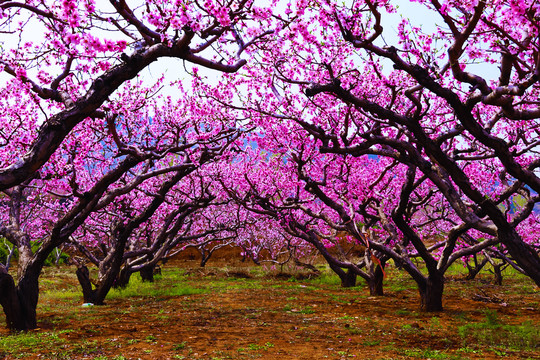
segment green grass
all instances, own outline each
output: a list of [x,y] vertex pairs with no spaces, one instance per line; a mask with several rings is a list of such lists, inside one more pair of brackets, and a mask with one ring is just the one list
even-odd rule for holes
[[176,344],[173,346],[173,350],[178,351],[178,350],[182,350],[186,348],[186,343],[187,345],[186,341],[183,341],[183,342]]
[[73,330],[64,330],[62,331],[32,332],[15,334],[10,336],[0,337],[0,357],[7,354],[23,358],[27,356],[28,349],[57,349],[66,343],[66,340],[60,337],[59,335],[71,332]]
[[46,291],[39,295],[44,299],[48,299],[46,298],[61,300],[76,300],[74,299],[81,300],[82,298],[82,290],[63,289],[60,289],[56,290],[52,290]]
[[426,349],[422,350],[412,349],[407,349],[400,351],[409,358],[419,358],[423,359],[442,360],[461,360],[464,358],[460,355],[449,354],[443,351],[439,350]]
[[494,346],[500,348],[506,348],[514,350],[535,349],[540,349],[540,328],[538,325],[528,321],[518,325],[508,324],[504,324],[495,311],[485,310],[485,321],[477,323],[469,323],[458,327],[459,334],[467,343],[469,338],[473,338],[475,342],[484,345]]
[[311,306],[307,306],[299,310],[299,313],[302,314],[313,314],[315,312],[312,308]]
[[333,272],[329,270],[325,270],[321,272],[319,276],[307,280],[310,284],[317,285],[319,285],[340,286],[341,282],[340,278]]
[[164,275],[155,277],[155,282],[160,282],[159,286],[151,282],[143,282],[140,277],[136,276],[131,277],[130,281],[127,287],[124,288],[112,289],[107,296],[107,299],[117,299],[133,297],[145,297],[180,296],[207,293],[209,290],[202,288],[194,287],[185,281],[186,279],[182,272],[175,270],[170,271],[164,271]]
[[57,267],[53,266],[44,268],[43,273],[40,278],[40,300],[63,300],[72,303],[76,301],[82,300],[82,291],[77,282],[75,272],[75,266],[67,266]]

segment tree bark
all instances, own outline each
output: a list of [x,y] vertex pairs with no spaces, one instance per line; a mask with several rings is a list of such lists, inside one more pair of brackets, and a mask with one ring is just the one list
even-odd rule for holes
[[503,281],[502,270],[504,263],[502,264],[493,264],[493,272],[495,277],[494,280],[494,284],[500,286],[501,286]]
[[[200,263],[200,267],[203,268],[205,267],[207,263],[210,258],[211,257],[206,257],[202,256],[201,259]],[[241,261],[243,262],[245,261],[245,257],[243,257]]]
[[514,229],[509,227],[505,228],[499,227],[497,236],[506,247],[511,256],[515,259],[516,262],[536,284],[538,286],[540,286],[540,256],[536,253],[532,247],[525,243]]
[[376,266],[372,277],[370,277],[367,281],[371,296],[382,296],[384,295],[383,286],[384,274],[383,270],[384,269],[380,268],[385,266],[384,262],[381,262],[381,266],[380,266]]
[[[198,249],[201,255],[200,267],[203,268],[205,267],[211,256],[211,252],[210,254],[207,254],[207,251],[203,248],[205,247],[202,247]],[[245,254],[244,257],[242,260],[243,263],[245,260]]]
[[22,311],[14,281],[11,275],[8,274],[3,265],[0,265],[0,303],[6,316],[7,327],[12,330],[25,330],[26,326],[24,320],[24,316],[22,316]]
[[139,271],[141,278],[143,282],[154,282],[154,272],[156,268],[156,265],[151,265],[143,268]]
[[114,265],[118,265],[117,267],[109,266],[101,266],[99,278],[99,283],[93,288],[88,269],[87,267],[83,265],[77,269],[77,276],[83,291],[83,298],[85,303],[91,303],[95,305],[104,305],[106,296],[118,279],[120,271],[120,264],[112,264]]
[[94,304],[96,300],[95,297],[95,289],[92,288],[92,284],[91,282],[88,268],[84,264],[76,269],[76,274],[79,282],[81,286],[83,293],[83,299],[84,303],[89,303]]
[[130,267],[125,267],[120,270],[120,271],[113,285],[114,288],[118,288],[123,289],[127,287],[129,283],[132,273],[132,271],[128,268]]
[[479,264],[477,260],[477,256],[475,253],[474,258],[474,266],[470,265],[469,261],[466,264],[468,270],[468,274],[465,279],[468,280],[474,280],[475,278],[481,270],[487,263],[488,261],[487,257],[483,258],[481,262]]
[[421,300],[421,309],[427,312],[436,312],[443,311],[442,299],[444,287],[444,277],[441,275],[434,275],[430,274],[426,280],[424,284],[418,286],[420,294]]
[[13,331],[25,331],[37,328],[37,323],[36,310],[39,294],[38,280],[39,272],[36,276],[32,270],[20,279],[19,283],[16,287],[12,276],[8,274],[4,266],[0,265],[0,302],[6,316],[7,327]]
[[338,273],[339,277],[340,275],[341,282],[341,286],[346,288],[350,287],[354,287],[356,286],[357,278],[357,274],[350,270],[350,269],[346,271],[348,272]]

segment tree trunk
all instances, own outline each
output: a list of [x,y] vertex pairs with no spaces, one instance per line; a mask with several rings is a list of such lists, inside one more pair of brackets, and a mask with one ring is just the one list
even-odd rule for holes
[[[111,252],[100,262],[98,276],[99,282],[96,286],[93,305],[105,305],[104,301],[108,293],[118,280],[119,275],[122,267],[124,251],[127,240],[129,234],[123,234],[118,240]],[[119,230],[119,232],[123,232],[123,230]]]
[[501,286],[503,281],[502,270],[504,263],[502,264],[493,264],[493,272],[495,277],[494,280],[494,284],[497,285]]
[[100,269],[99,283],[93,288],[90,278],[88,268],[83,265],[77,269],[76,274],[83,291],[83,298],[85,303],[91,303],[95,305],[105,305],[104,301],[108,293],[118,279],[120,270],[112,267],[107,267],[104,272]]
[[[207,251],[203,248],[205,247],[198,248],[198,249],[201,255],[200,267],[203,268],[205,267],[211,256],[211,254],[207,254]],[[245,254],[242,261],[243,263],[245,260]]]
[[37,321],[36,310],[39,294],[38,280],[39,274],[35,275],[33,271],[30,271],[21,279],[16,287],[12,275],[9,275],[4,266],[0,266],[0,302],[6,316],[7,327],[13,331],[25,331],[37,328]]
[[6,316],[7,327],[12,330],[27,330],[27,327],[25,323],[23,313],[13,278],[7,272],[4,266],[0,265],[0,303]]
[[139,271],[141,278],[143,282],[154,282],[154,272],[156,268],[156,265],[151,265],[143,268]]
[[95,299],[96,290],[92,288],[92,284],[91,282],[88,268],[84,264],[76,269],[76,274],[79,282],[81,286],[83,293],[83,299],[84,303],[88,303],[95,304],[96,298]]
[[421,299],[421,309],[427,312],[438,312],[443,310],[442,299],[444,287],[444,277],[441,275],[429,275],[425,283],[421,286],[419,286],[419,290]]
[[[203,268],[207,265],[206,264],[210,258],[211,257],[206,257],[202,256],[201,259],[200,263],[200,267]],[[243,263],[245,260],[245,258],[243,258],[242,261]]]
[[350,287],[354,287],[356,286],[357,278],[357,274],[350,270],[350,269],[346,271],[348,272],[343,272],[343,274],[339,273],[337,274],[340,276],[341,282],[341,286],[346,288]]
[[119,289],[117,288],[123,289],[127,287],[129,283],[132,272],[128,267],[123,267],[120,271],[113,285],[114,288]]
[[487,263],[489,259],[485,256],[479,264],[477,260],[477,256],[475,253],[474,258],[474,266],[470,265],[469,261],[466,264],[468,270],[468,274],[465,279],[468,280],[474,280],[475,278],[481,270]]
[[516,262],[533,281],[540,287],[540,257],[533,248],[524,242],[517,232],[513,228],[509,227],[506,228],[498,227],[498,237],[508,250],[510,254],[515,260]]
[[384,274],[383,269],[380,267],[386,265],[382,261],[380,266],[376,266],[372,277],[370,277],[367,281],[371,296],[380,296],[384,295],[383,286]]

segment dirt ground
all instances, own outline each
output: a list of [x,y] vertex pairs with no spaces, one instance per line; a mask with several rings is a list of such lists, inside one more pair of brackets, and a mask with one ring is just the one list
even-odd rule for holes
[[[285,277],[256,274],[249,268],[213,268],[197,269],[195,263],[184,263],[183,284],[191,289],[200,289],[184,295],[143,294],[139,296],[114,297],[104,306],[81,307],[81,299],[70,295],[69,291],[76,291],[76,283],[70,272],[43,274],[45,286],[54,289],[54,294],[44,290],[38,310],[39,329],[25,336],[37,335],[37,343],[21,338],[18,344],[0,348],[0,358],[11,359],[225,359],[406,359],[410,358],[441,359],[540,359],[540,343],[523,346],[518,339],[511,340],[513,326],[525,324],[538,332],[540,324],[540,294],[534,286],[520,283],[501,287],[491,285],[487,279],[469,282],[449,278],[444,299],[445,312],[439,313],[424,313],[419,310],[419,301],[413,282],[388,276],[385,297],[371,297],[364,286],[348,289],[316,280],[298,280]],[[155,286],[175,286],[167,281],[167,270],[180,264],[169,264]],[[1,328],[0,337],[7,339],[17,337]],[[488,329],[481,328],[469,329],[466,324],[485,324]],[[532,337],[533,341],[540,339],[538,334]],[[5,325],[3,313],[0,322]]]

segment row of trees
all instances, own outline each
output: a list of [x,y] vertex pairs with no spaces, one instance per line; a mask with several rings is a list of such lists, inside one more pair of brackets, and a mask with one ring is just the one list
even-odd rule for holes
[[[3,89],[0,137],[0,232],[19,252],[16,283],[4,267],[0,268],[0,299],[10,329],[35,329],[39,274],[48,256],[59,246],[72,246],[84,257],[77,272],[86,302],[101,304],[112,286],[125,284],[134,271],[148,278],[159,261],[189,247],[204,249],[207,244],[236,244],[257,261],[262,249],[276,261],[285,251],[298,259],[315,247],[346,287],[355,285],[358,275],[366,281],[372,295],[382,295],[385,264],[391,260],[417,282],[423,309],[441,311],[445,271],[455,262],[484,254],[486,259],[501,258],[540,285],[539,220],[535,209],[540,191],[538,144],[540,58],[539,5],[510,1],[422,1],[409,6],[423,8],[436,16],[438,25],[428,34],[414,21],[403,17],[394,30],[383,22],[397,11],[389,1],[364,1],[341,4],[333,1],[282,3],[277,1],[260,8],[253,1],[143,2],[137,6],[114,0],[106,4],[87,2],[0,2],[2,27],[9,35],[1,50],[0,63],[9,77]],[[174,57],[188,80],[136,77],[153,63],[162,58]],[[93,262],[100,270],[93,287],[85,261]],[[44,41],[32,42],[29,27],[42,29]],[[198,67],[221,71],[217,80],[209,73]],[[485,66],[475,73],[475,63]]]

